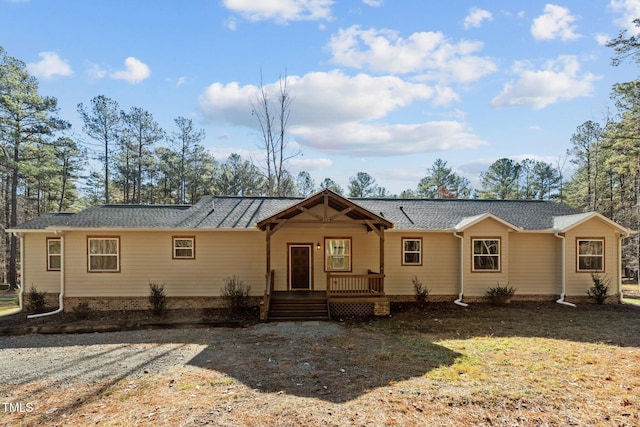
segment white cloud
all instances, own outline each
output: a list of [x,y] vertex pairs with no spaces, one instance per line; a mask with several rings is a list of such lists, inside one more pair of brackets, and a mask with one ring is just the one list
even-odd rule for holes
[[219,162],[224,162],[228,159],[231,154],[237,154],[244,160],[248,160],[259,159],[264,157],[264,153],[260,150],[250,150],[242,148],[237,147],[221,146],[215,146],[208,149],[209,153]]
[[291,133],[302,139],[306,140],[316,150],[323,152],[365,157],[410,154],[451,150],[455,149],[474,148],[487,144],[465,127],[464,123],[452,121],[435,121],[417,124],[390,124],[374,125],[352,122],[330,127],[307,127],[299,126],[291,129]]
[[575,40],[581,37],[576,31],[576,27],[573,23],[576,19],[570,12],[568,8],[551,4],[547,4],[544,9],[544,13],[534,20],[531,29],[531,33],[536,40],[554,40],[559,38],[563,41],[568,41]]
[[590,96],[594,89],[594,82],[601,78],[590,73],[580,73],[580,65],[577,58],[572,55],[563,55],[552,61],[548,61],[541,70],[534,70],[527,62],[517,62],[513,70],[519,76],[517,81],[508,83],[504,86],[503,91],[492,100],[492,105],[498,108],[518,106],[529,106],[535,109],[541,109],[560,101],[567,101],[579,97]]
[[223,5],[228,9],[238,14],[244,18],[252,22],[270,20],[283,24],[290,21],[313,20],[324,20],[331,19],[331,7],[334,3],[333,0],[272,0],[266,1],[244,0],[223,0]]
[[115,79],[124,80],[132,84],[138,83],[148,78],[151,74],[150,68],[145,64],[139,60],[134,57],[127,57],[124,63],[125,65],[125,70],[118,71],[110,74],[111,79]]
[[363,3],[369,6],[374,7],[380,7],[384,2],[384,0],[362,0]]
[[413,33],[406,39],[399,36],[398,32],[386,29],[363,29],[355,25],[333,34],[327,47],[331,53],[333,63],[358,69],[363,69],[378,73],[400,74],[421,74],[420,79],[429,80],[467,82],[474,81],[497,70],[497,66],[489,58],[473,55],[484,47],[483,42],[473,41],[462,41],[454,44],[448,41],[441,32],[427,32]]
[[230,18],[225,21],[225,25],[229,30],[233,31],[237,30],[237,21],[234,17]]
[[59,55],[55,52],[42,52],[38,54],[41,59],[39,62],[27,64],[27,69],[33,76],[49,79],[58,76],[69,76],[73,74],[73,71],[67,62],[59,57]]
[[487,20],[492,21],[493,19],[491,12],[475,7],[469,10],[469,15],[465,18],[464,23],[464,29],[475,28],[479,28],[482,24],[483,21]]
[[88,63],[88,66],[86,70],[86,74],[88,75],[90,79],[94,80],[98,80],[103,78],[107,75],[107,71],[101,68],[98,64],[92,63]]
[[333,160],[326,158],[308,158],[296,157],[289,160],[288,163],[294,171],[310,171],[323,170],[332,166],[333,166]]
[[418,100],[431,100],[435,103],[441,103],[443,96],[452,96],[448,94],[442,94],[436,89],[424,84],[408,82],[393,76],[382,76],[376,77],[365,74],[360,74],[353,76],[348,76],[340,71],[335,70],[330,72],[314,72],[292,80],[292,89],[295,97],[296,113],[292,120],[307,123],[314,123],[321,126],[328,126],[349,121],[381,119],[391,112],[409,105]]
[[595,37],[597,43],[602,46],[607,45],[605,44],[613,38],[608,34],[602,33],[597,33]]
[[169,77],[165,78],[165,81],[170,84],[175,88],[179,88],[181,86],[185,83],[186,83],[187,79],[185,76],[182,76],[178,78],[171,78]]
[[[431,100],[435,103],[441,103],[444,98],[456,98],[449,91],[418,83],[411,83],[394,76],[375,77],[364,74],[349,76],[337,70],[327,72],[314,72],[301,76],[289,76],[289,84],[295,99],[295,110],[289,122],[296,123],[312,123],[317,126],[325,126],[352,121],[380,119],[396,109],[407,106],[417,100]],[[251,107],[250,103],[256,98],[258,88],[254,85],[239,86],[236,82],[226,84],[215,83],[206,88],[200,99],[200,107],[206,117],[213,122],[234,124],[255,127],[255,118],[250,116]],[[278,87],[277,82],[264,86],[269,92],[277,93]]]
[[205,89],[204,93],[200,95],[199,102],[200,108],[206,119],[214,123],[223,124],[229,124],[250,127],[255,126],[255,118],[251,117],[251,101],[256,98],[258,88],[253,85],[241,86],[236,82],[225,84],[216,82],[212,84]]
[[[330,72],[315,72],[302,76],[289,76],[289,86],[295,101],[291,112],[289,132],[298,144],[311,146],[323,152],[338,152],[349,155],[368,156],[422,152],[474,147],[485,143],[461,122],[452,120],[412,124],[393,125],[382,123],[387,115],[419,101],[429,101],[434,104],[457,99],[457,95],[448,88],[432,87],[425,84],[407,82],[395,76],[383,76],[377,77],[364,74],[350,76],[335,70]],[[205,118],[214,123],[244,126],[255,130],[257,135],[257,120],[250,115],[251,101],[255,99],[258,89],[255,85],[240,86],[236,81],[228,84],[215,83],[206,88],[200,97],[200,108]],[[264,86],[269,91],[277,91],[277,82]]]
[[609,7],[616,13],[623,15],[615,20],[615,23],[622,28],[627,30],[635,34],[639,33],[638,29],[633,22],[633,20],[640,17],[640,0],[611,0]]

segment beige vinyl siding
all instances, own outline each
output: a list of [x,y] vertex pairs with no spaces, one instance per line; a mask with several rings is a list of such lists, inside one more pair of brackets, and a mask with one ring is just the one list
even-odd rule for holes
[[[360,224],[349,224],[349,218],[343,215],[333,218],[331,223],[318,225],[318,217],[332,217],[338,212],[329,207],[326,213],[323,205],[318,205],[306,212],[302,212],[274,233],[271,239],[271,268],[275,273],[275,290],[283,291],[288,289],[288,243],[295,244],[312,244],[312,286],[314,290],[326,290],[326,273],[324,269],[325,259],[325,238],[351,238],[352,271],[343,273],[336,272],[336,274],[366,274],[368,270],[379,271],[379,238],[376,233],[367,231],[365,226]],[[293,224],[292,221],[313,221],[308,224]],[[318,241],[321,247],[318,251],[317,247]],[[263,235],[262,239],[264,244],[265,236]]]
[[609,280],[611,293],[617,293],[620,270],[620,262],[618,259],[618,243],[619,237],[608,224],[596,218],[594,218],[570,230],[566,234],[566,249],[567,253],[566,262],[566,295],[585,296],[587,291],[593,284],[590,272],[577,272],[577,248],[576,241],[578,238],[583,239],[604,239],[604,272],[597,272],[600,276],[605,277]]
[[53,234],[35,233],[30,234],[26,233],[24,236],[24,277],[22,282],[25,292],[29,292],[33,285],[39,291],[44,291],[57,294],[60,290],[60,271],[47,271],[47,238],[60,237]]
[[[334,226],[323,228],[314,227],[303,225],[291,225],[280,229],[273,234],[271,241],[271,269],[275,271],[275,290],[288,290],[288,243],[295,244],[312,244],[313,269],[312,284],[314,290],[326,290],[326,274],[324,270],[324,258],[325,254],[324,239],[329,237],[336,238],[351,238],[352,271],[343,273],[336,272],[336,274],[366,274],[368,270],[378,271],[379,265],[379,237],[373,232],[367,233],[365,226]],[[318,241],[321,247],[318,251],[317,247]]]
[[510,274],[509,278],[510,286],[516,287],[516,295],[561,295],[561,285],[562,264],[561,255],[561,241],[551,233],[540,234],[526,233],[511,233],[509,236],[510,250],[508,254]]
[[[69,232],[65,234],[66,248],[66,294],[71,297],[92,296],[148,296],[150,282],[164,283],[167,296],[220,296],[225,278],[236,275],[247,285],[251,286],[251,295],[261,295],[264,291],[266,250],[264,233],[257,231],[217,231],[193,233],[196,240],[196,259],[173,259],[172,232],[133,231],[101,233]],[[87,271],[87,235],[95,235],[120,237],[120,272],[91,273]]]
[[[509,262],[510,244],[509,240],[512,233],[510,233],[505,225],[493,219],[489,218],[464,230],[464,288],[464,294],[467,296],[484,296],[488,288],[497,286],[497,284],[506,285],[509,281],[509,273],[510,269]],[[500,272],[486,271],[472,271],[472,239],[500,239]]]
[[[460,240],[454,237],[452,233],[418,232],[406,230],[394,230],[385,233],[385,293],[389,295],[414,295],[412,279],[416,275],[426,288],[430,289],[432,295],[453,295],[459,292],[459,264],[460,256],[459,252]],[[402,237],[409,238],[422,238],[422,266],[417,266],[402,265]]]

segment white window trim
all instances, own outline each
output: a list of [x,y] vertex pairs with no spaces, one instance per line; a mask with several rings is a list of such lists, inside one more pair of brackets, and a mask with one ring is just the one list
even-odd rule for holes
[[[605,238],[576,238],[576,272],[605,272]],[[580,254],[580,242],[600,242],[602,246],[602,254],[598,255],[586,254]],[[602,267],[601,269],[584,269],[580,268],[580,258],[592,257],[594,258],[598,257],[602,259],[601,263]]]
[[[488,237],[490,238],[472,238],[471,247],[472,258],[471,263],[471,267],[473,272],[488,272],[490,273],[501,272],[501,257],[502,247],[500,238]],[[475,241],[496,241],[498,246],[498,254],[475,254]],[[497,257],[497,268],[493,269],[476,269],[475,265],[475,261],[476,257]]]
[[[87,271],[91,273],[116,273],[120,272],[120,238],[116,236],[106,236],[102,237],[94,236],[87,236]],[[91,241],[95,240],[116,240],[116,249],[117,249],[115,254],[91,254],[90,251]],[[91,269],[91,261],[92,257],[113,257],[114,255],[116,258],[116,269]]]
[[[196,255],[195,254],[195,236],[172,236],[172,243],[173,249],[172,253],[173,255],[173,259],[195,259]],[[175,242],[179,240],[182,241],[191,241],[191,247],[177,247]],[[177,250],[184,250],[189,248],[191,251],[191,255],[185,256],[177,255]]]
[[56,257],[60,258],[60,266],[61,264],[62,258],[62,254],[60,253],[56,254],[52,254],[50,251],[50,242],[58,242],[61,246],[61,239],[58,237],[51,237],[53,238],[48,238],[46,239],[47,245],[47,271],[60,271],[62,267],[51,267],[51,257]]
[[[402,266],[421,266],[423,260],[422,251],[423,249],[422,238],[401,238],[402,252]],[[405,249],[405,241],[415,241],[419,242],[419,249],[416,251],[409,251]],[[406,254],[410,254],[408,253],[414,254],[412,253],[417,253],[419,258],[418,262],[406,262]]]
[[[325,245],[325,271],[332,272],[352,272],[352,254],[353,250],[351,237],[325,237],[324,241]],[[348,252],[346,251],[342,254],[330,254],[329,249],[330,245],[327,243],[330,241],[335,241],[340,240],[348,241]],[[346,262],[346,268],[340,269],[329,268],[331,264],[330,263],[329,258],[340,257],[345,258]]]

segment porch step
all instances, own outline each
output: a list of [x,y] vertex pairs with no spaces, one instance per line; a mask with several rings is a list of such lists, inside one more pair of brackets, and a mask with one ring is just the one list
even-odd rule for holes
[[313,297],[311,298],[288,298],[278,297],[274,294],[271,300],[268,319],[272,321],[297,320],[325,320],[329,319],[327,300],[326,298]]

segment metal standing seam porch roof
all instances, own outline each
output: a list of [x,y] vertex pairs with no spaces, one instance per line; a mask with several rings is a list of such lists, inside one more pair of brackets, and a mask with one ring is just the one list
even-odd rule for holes
[[[98,205],[76,213],[48,213],[23,224],[9,231],[37,231],[73,229],[191,229],[207,230],[220,229],[256,229],[260,224],[263,228],[269,220],[292,218],[307,209],[321,203],[322,191],[308,198],[265,197],[206,196],[192,206],[179,205],[171,206],[147,205]],[[564,231],[592,217],[599,217],[621,231],[629,231],[598,213],[587,213],[550,201],[510,200],[413,199],[356,198],[348,199],[333,193],[336,197],[331,198],[330,207],[340,212],[352,207],[345,215],[354,219],[368,219],[385,228],[391,226],[397,230],[455,231],[466,224],[472,223],[475,217],[492,216],[507,224],[513,225],[519,231]]]

